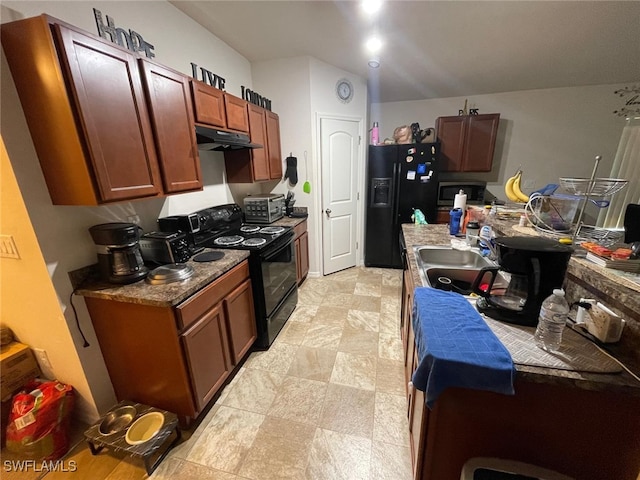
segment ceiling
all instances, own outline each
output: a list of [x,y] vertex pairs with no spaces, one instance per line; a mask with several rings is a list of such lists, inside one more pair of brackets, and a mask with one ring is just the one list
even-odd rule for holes
[[[387,1],[375,21],[364,17],[357,1],[179,1],[170,2],[252,62],[308,55],[367,79],[371,103],[474,95],[557,87],[639,82],[640,78],[640,1],[607,2],[603,1]],[[378,70],[367,66],[369,57],[362,46],[367,35],[376,29],[385,41]]]

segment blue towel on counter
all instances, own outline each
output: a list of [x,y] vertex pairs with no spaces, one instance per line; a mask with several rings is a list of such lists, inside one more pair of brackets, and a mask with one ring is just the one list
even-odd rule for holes
[[514,394],[513,382],[515,370],[511,355],[468,300],[461,295],[428,287],[415,288],[412,319],[418,355],[418,366],[412,377],[413,385],[418,389],[426,392],[426,404],[431,409],[439,395],[448,387],[457,387],[486,390],[504,394]]

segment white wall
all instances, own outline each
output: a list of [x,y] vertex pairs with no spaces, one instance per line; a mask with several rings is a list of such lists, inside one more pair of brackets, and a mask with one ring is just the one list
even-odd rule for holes
[[[290,189],[295,193],[296,205],[307,207],[309,212],[308,224],[310,259],[310,276],[318,276],[322,274],[321,246],[322,242],[322,216],[321,173],[319,142],[316,133],[319,114],[330,115],[362,119],[364,129],[366,118],[367,92],[366,83],[363,79],[311,57],[298,57],[252,64],[255,90],[273,100],[273,108],[280,116],[280,123],[283,159],[291,153],[298,159],[298,183],[293,188],[289,182],[267,182],[263,184],[263,191],[272,191],[285,193]],[[342,78],[348,78],[354,86],[355,95],[349,104],[340,103],[335,94],[336,82]],[[359,170],[362,175],[367,143],[364,130],[362,144]],[[361,210],[358,222],[359,245],[363,246],[362,233],[364,216]],[[307,175],[312,188],[309,194],[303,193],[302,188]],[[306,150],[307,155],[308,173],[305,165],[304,156]],[[357,261],[362,264],[362,248]],[[359,184],[362,192],[363,181],[361,177]]]
[[593,169],[595,155],[603,156],[598,172],[599,176],[608,176],[624,123],[624,119],[612,113],[624,105],[614,91],[624,85],[603,85],[598,86],[558,88],[428,100],[374,104],[371,107],[371,120],[380,122],[381,138],[391,137],[395,127],[419,121],[421,128],[434,127],[436,117],[456,115],[468,98],[468,108],[478,108],[480,113],[501,113],[501,119],[492,172],[485,174],[448,174],[456,178],[475,178],[486,180],[492,193],[504,199],[503,184],[521,165],[524,171],[523,178],[529,191],[539,188],[549,183],[559,183],[559,177],[589,177]]
[[[364,229],[366,193],[364,189],[364,172],[368,141],[366,119],[368,96],[366,81],[361,78],[312,57],[310,65],[311,95],[312,134],[314,149],[313,173],[316,180],[312,193],[316,214],[312,227],[314,235],[310,241],[310,263],[318,265],[318,271],[322,273],[321,245],[322,245],[323,212],[324,208],[321,189],[322,167],[320,163],[321,154],[319,132],[319,116],[333,116],[361,120],[361,146],[359,154],[358,177],[358,185],[360,196],[358,207],[357,230],[357,240],[360,247],[357,253],[357,264],[363,264]],[[346,104],[342,103],[336,96],[336,83],[342,78],[346,78],[353,84],[354,92],[352,100]],[[316,242],[311,249],[311,241]]]
[[[86,421],[93,421],[116,401],[94,331],[82,299],[76,296],[74,302],[78,309],[80,324],[91,345],[83,349],[69,301],[72,288],[66,273],[96,262],[95,249],[88,232],[90,226],[98,223],[128,220],[129,216],[137,215],[144,230],[153,230],[158,216],[192,211],[203,207],[225,203],[255,186],[230,188],[225,182],[223,156],[218,151],[201,154],[205,190],[201,192],[172,196],[165,199],[142,200],[101,207],[52,206],[6,60],[3,53],[1,69],[1,97],[2,103],[1,132],[25,203],[73,342],[37,334],[51,326],[47,319],[28,317],[3,319],[9,326],[20,322],[21,341],[48,351],[56,375],[64,374],[62,379],[79,387],[79,415]],[[245,58],[166,2],[41,2],[3,1],[1,8],[1,21],[6,22],[45,13],[97,35],[92,7],[112,17],[117,27],[136,30],[147,41],[155,46],[155,61],[191,76],[191,61],[226,78],[226,91],[241,96],[241,85],[252,87],[250,64]],[[64,358],[69,349],[76,349],[81,365],[62,365],[55,359]],[[14,300],[2,298],[2,302]]]

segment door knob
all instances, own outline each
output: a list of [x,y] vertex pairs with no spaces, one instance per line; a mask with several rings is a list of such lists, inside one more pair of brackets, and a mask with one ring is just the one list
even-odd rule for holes
[[332,209],[327,208],[325,211],[326,214],[328,218],[329,218],[332,211],[330,210]]

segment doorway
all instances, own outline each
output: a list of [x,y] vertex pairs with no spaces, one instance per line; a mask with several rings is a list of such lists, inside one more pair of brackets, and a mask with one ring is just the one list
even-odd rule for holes
[[357,255],[358,211],[358,168],[360,153],[360,135],[362,120],[356,118],[320,117],[320,153],[322,186],[321,193],[322,221],[322,252],[323,274],[327,275],[356,265]]

